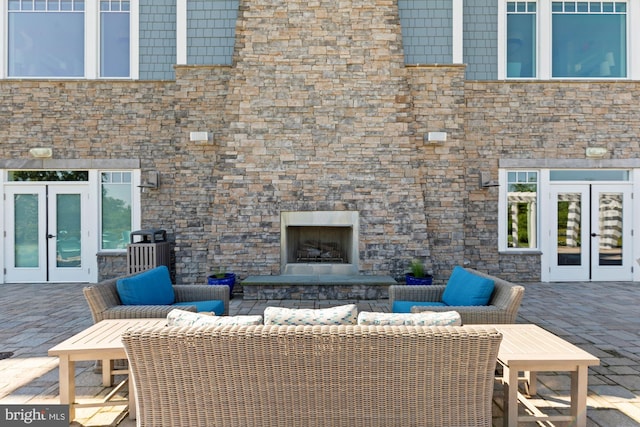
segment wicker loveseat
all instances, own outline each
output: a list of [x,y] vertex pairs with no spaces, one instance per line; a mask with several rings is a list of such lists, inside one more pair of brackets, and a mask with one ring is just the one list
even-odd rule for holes
[[[172,305],[123,305],[116,284],[119,277],[105,280],[95,285],[84,287],[83,292],[91,311],[94,323],[107,319],[140,318],[157,318],[166,317],[169,312],[176,307]],[[210,286],[204,285],[173,285],[176,303],[198,301],[221,300],[224,305],[224,314],[229,314],[229,286]],[[196,307],[192,305],[179,307],[187,311],[196,311]]]
[[[507,324],[514,323],[524,294],[524,287],[470,268],[464,268],[468,272],[494,281],[494,289],[487,305],[477,306],[414,306],[410,312],[431,311],[457,311],[461,316],[463,324]],[[432,285],[428,286],[412,285],[392,285],[389,289],[389,301],[392,312],[395,301],[426,302],[436,302],[441,301],[445,290],[445,285]]]
[[492,422],[492,398],[497,353],[502,335],[490,326],[434,327],[412,326],[258,326],[222,326],[133,328],[124,333],[123,338],[137,392],[137,420],[139,426],[183,426],[187,427],[250,426],[350,427],[431,426],[490,427]]

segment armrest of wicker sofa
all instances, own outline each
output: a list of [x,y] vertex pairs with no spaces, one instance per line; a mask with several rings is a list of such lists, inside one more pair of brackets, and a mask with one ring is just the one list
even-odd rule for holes
[[221,300],[224,304],[224,314],[229,315],[229,287],[225,285],[220,286],[200,285],[174,285],[173,287],[175,292],[176,302],[204,301],[211,300]]
[[390,307],[393,307],[394,301],[409,301],[432,302],[437,302],[441,301],[445,286],[443,285],[391,285],[389,288],[389,299]]
[[[109,319],[123,319],[146,318],[165,318],[170,311],[178,308],[170,305],[120,305],[118,306],[112,307],[102,312],[102,320]],[[196,312],[196,306],[180,306],[179,309],[185,311]]]

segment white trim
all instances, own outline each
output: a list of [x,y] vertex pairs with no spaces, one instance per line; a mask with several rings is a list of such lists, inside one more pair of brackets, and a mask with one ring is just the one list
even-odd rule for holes
[[85,26],[84,31],[85,38],[84,49],[84,79],[94,79],[98,78],[99,74],[100,31],[100,25],[98,1],[85,1],[84,18],[84,22]]
[[552,52],[552,31],[551,2],[548,0],[539,0],[537,4],[536,24],[537,38],[536,66],[537,70],[537,78],[543,80],[547,80],[551,78],[552,74],[552,66],[551,62]]
[[[640,80],[640,50],[640,43],[638,39],[640,36],[640,26],[634,24],[640,22],[640,0],[627,0],[627,59],[627,78],[633,80]],[[640,265],[635,266],[634,271],[640,269]]]
[[139,20],[140,16],[139,5],[139,0],[130,0],[130,51],[130,78],[135,80],[139,79],[139,28]]
[[464,39],[463,29],[464,13],[463,0],[452,0],[452,60],[453,64],[461,64],[464,62],[463,55],[463,37]]
[[497,38],[497,61],[498,67],[497,76],[498,80],[502,80],[506,79],[506,60],[507,62],[506,55],[507,45],[506,41],[507,27],[507,14],[506,1],[498,1]]
[[[5,184],[6,170],[0,169],[0,190],[1,195],[0,204],[3,208],[0,208],[0,248],[3,255],[0,258],[0,284],[4,284],[5,278],[5,260],[4,249],[6,244],[5,233],[5,215],[6,203],[5,199],[6,195],[5,190]],[[5,0],[0,0],[0,5],[4,3],[6,6]]]
[[[0,79],[6,78],[8,74],[8,64],[6,60],[8,55],[8,7],[7,0],[0,0],[0,29],[2,29],[0,33]],[[0,283],[2,283],[2,279],[0,277]]]
[[176,9],[176,65],[187,65],[187,31],[188,27],[187,22],[187,0],[177,0]]

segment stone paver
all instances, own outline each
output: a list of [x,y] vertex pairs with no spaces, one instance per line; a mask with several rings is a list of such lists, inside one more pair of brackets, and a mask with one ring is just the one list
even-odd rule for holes
[[[640,319],[638,307],[640,300],[640,283],[528,283],[517,323],[535,323],[599,357],[602,365],[589,369],[588,427],[640,427]],[[46,356],[49,348],[92,324],[92,320],[82,293],[83,284],[0,284],[0,302],[3,308],[0,315],[0,353],[11,352],[11,357],[0,360],[0,404],[33,403],[58,403],[58,359]],[[566,413],[570,381],[566,374],[552,372],[539,374],[538,396],[534,396],[536,403],[547,411]],[[348,301],[324,300],[305,301],[279,300],[244,300],[237,295],[230,303],[230,314],[261,314],[265,307],[274,305],[288,307],[321,308],[343,304]],[[125,407],[97,409],[78,409],[78,420],[71,425],[134,427],[135,421],[129,419]],[[92,362],[77,363],[76,373],[79,399],[86,399],[103,396],[111,390],[100,386],[101,376],[95,373]],[[388,311],[388,300],[357,301],[359,311]],[[502,398],[500,386],[496,385],[494,408],[494,427],[502,424]],[[555,423],[560,426],[569,424]]]

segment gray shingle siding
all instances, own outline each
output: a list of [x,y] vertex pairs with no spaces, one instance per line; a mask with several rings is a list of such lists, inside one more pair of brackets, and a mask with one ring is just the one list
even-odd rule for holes
[[496,0],[466,0],[464,3],[463,46],[463,61],[467,64],[466,77],[471,80],[497,80],[497,25],[498,13]]
[[239,0],[189,0],[187,8],[187,20],[188,24],[187,37],[188,41],[187,54],[187,63],[197,65],[231,65],[235,40],[235,28],[238,14]]
[[401,22],[404,51],[406,64],[452,63],[452,5],[450,0],[398,0],[399,13]]
[[175,80],[175,75],[173,67],[176,62],[176,0],[140,0],[140,35],[139,72],[140,80]]

